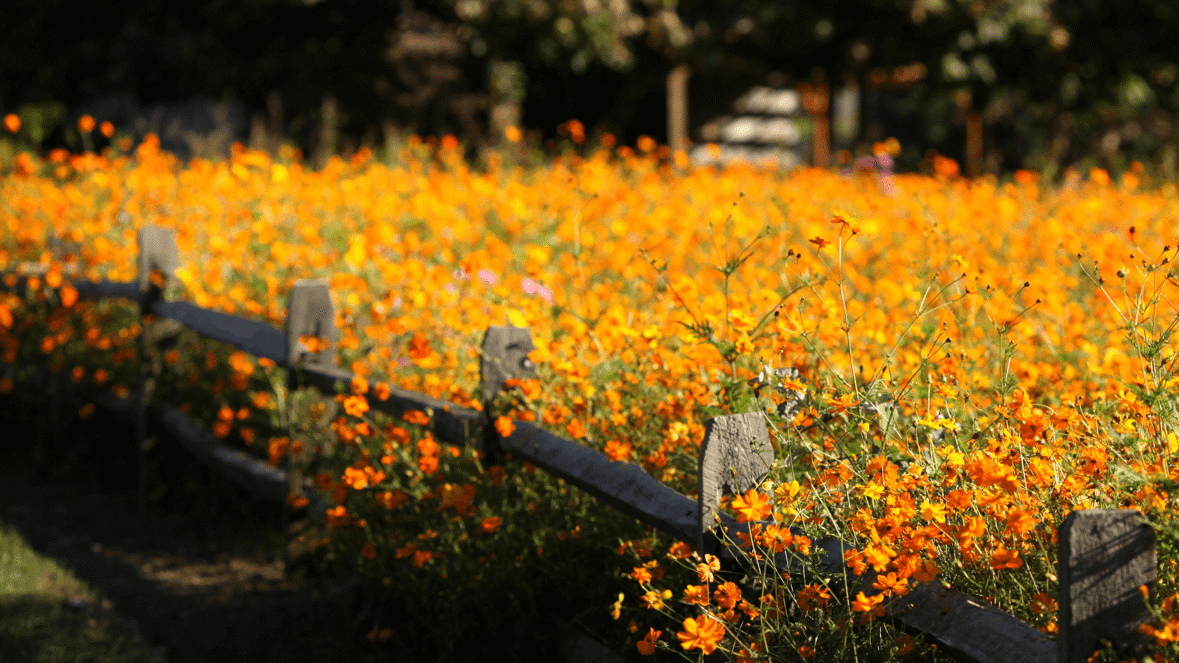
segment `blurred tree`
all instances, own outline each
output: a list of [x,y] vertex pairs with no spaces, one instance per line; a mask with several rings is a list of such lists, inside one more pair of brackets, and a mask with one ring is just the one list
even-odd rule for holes
[[[9,112],[25,104],[61,103],[73,110],[84,100],[113,91],[131,92],[144,101],[236,96],[254,109],[272,108],[271,91],[282,93],[283,129],[310,151],[327,95],[337,99],[344,145],[374,140],[389,121],[421,133],[459,133],[480,142],[496,139],[505,124],[522,123],[552,137],[558,123],[576,116],[592,129],[609,129],[629,143],[642,132],[665,139],[664,77],[676,64],[689,63],[693,122],[700,123],[751,84],[793,85],[822,74],[833,86],[854,81],[868,110],[901,116],[861,123],[860,144],[894,135],[902,138],[910,167],[928,147],[962,160],[966,117],[976,112],[985,129],[985,161],[990,170],[1030,167],[1054,171],[1071,164],[1115,167],[1132,158],[1176,161],[1175,113],[1179,110],[1179,56],[1169,39],[1179,28],[1179,6],[1172,0],[862,0],[324,0],[256,0],[95,6],[15,0],[0,6],[0,107]],[[44,138],[47,145],[59,140],[76,118],[64,116]],[[899,82],[909,92],[887,92]]]

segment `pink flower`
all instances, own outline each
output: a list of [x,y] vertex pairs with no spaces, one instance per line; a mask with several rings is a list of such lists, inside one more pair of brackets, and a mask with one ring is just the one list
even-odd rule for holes
[[528,277],[525,277],[522,283],[523,290],[528,294],[537,294],[550,303],[553,298],[551,289],[539,283]]
[[494,273],[487,269],[482,269],[477,273],[478,277],[482,280],[488,285],[493,285],[497,282],[498,278]]

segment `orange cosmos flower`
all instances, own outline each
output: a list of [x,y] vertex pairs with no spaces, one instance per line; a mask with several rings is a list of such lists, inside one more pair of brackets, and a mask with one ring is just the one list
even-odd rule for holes
[[401,490],[395,491],[384,491],[376,496],[374,501],[388,510],[392,510],[401,506],[408,502],[409,496]]
[[[289,440],[286,438],[271,438],[268,445],[269,459],[269,464],[273,466],[277,466],[287,451]],[[228,426],[223,422],[217,422],[219,423]]]
[[1036,518],[1033,514],[1018,506],[1013,506],[1009,510],[1005,519],[1005,523],[1008,529],[1018,535],[1022,536],[1027,534],[1038,522]]
[[831,244],[831,242],[820,237],[817,236],[807,241],[816,245],[822,251],[827,245]]
[[898,578],[896,572],[891,572],[878,576],[873,585],[874,588],[884,591],[888,591],[898,596],[902,596],[908,593],[908,580],[905,578]]
[[819,584],[815,583],[807,586],[800,590],[797,596],[798,605],[802,611],[807,612],[816,609],[825,609],[832,597],[830,591],[825,587]]
[[722,608],[729,609],[733,608],[741,599],[741,590],[734,582],[725,582],[715,590],[713,596],[716,598],[717,602]]
[[651,580],[651,573],[644,567],[634,567],[630,577],[641,584],[648,584]]
[[384,382],[377,382],[373,389],[375,394],[380,401],[385,401],[390,397],[391,393],[390,386]]
[[21,124],[20,118],[16,115],[10,113],[5,116],[4,123],[5,128],[11,133],[15,133],[19,131]]
[[946,509],[945,505],[934,505],[927,500],[923,500],[920,509],[921,516],[929,521],[934,521],[940,523],[946,523]]
[[1001,544],[991,557],[990,564],[991,568],[998,570],[1003,568],[1014,569],[1023,566],[1023,561],[1019,557],[1018,551],[1008,550]]
[[416,410],[412,410],[404,413],[402,416],[403,420],[411,424],[421,425],[425,425],[429,423],[429,416],[423,412]]
[[369,407],[366,400],[363,396],[350,396],[344,400],[344,408],[346,413],[355,417],[359,417],[369,410]]
[[499,416],[496,420],[494,425],[496,430],[500,436],[506,438],[511,436],[515,429],[514,423],[510,417],[506,416]]
[[418,441],[417,446],[420,453],[425,456],[435,456],[438,452],[438,445],[430,435]]
[[612,440],[607,443],[605,450],[605,455],[612,461],[628,461],[632,456],[633,451],[632,446],[628,443],[623,443],[618,440]]
[[[855,406],[860,402],[851,394],[846,394],[837,398],[829,398],[828,403],[830,410],[833,414],[838,414],[846,411],[850,408]],[[820,245],[820,249],[824,247]]]
[[1050,595],[1046,593],[1041,592],[1033,595],[1030,606],[1034,614],[1055,614],[1057,610],[1057,600]]
[[568,129],[571,139],[576,143],[580,144],[584,142],[585,138],[585,131],[584,126],[579,120],[570,120],[567,124]]
[[586,429],[583,423],[579,419],[573,418],[565,427],[566,432],[574,439],[580,439],[584,437],[586,433]]
[[664,599],[670,599],[673,595],[672,590],[666,589],[661,593],[655,590],[650,590],[640,599],[647,605],[648,609],[659,610],[665,608]]
[[640,641],[637,644],[638,651],[643,655],[650,655],[654,653],[655,649],[655,643],[661,635],[663,631],[657,631],[653,628],[650,628],[649,633]]
[[883,572],[888,563],[897,555],[896,551],[889,547],[881,543],[872,542],[868,544],[863,551],[863,555],[866,562],[872,566],[878,572]]
[[744,495],[740,495],[733,499],[732,506],[738,513],[738,522],[742,523],[765,519],[772,510],[768,496],[758,491],[750,489]]
[[419,458],[418,463],[419,468],[424,474],[428,476],[433,474],[437,471],[439,464],[438,458],[434,456],[423,456]]
[[350,467],[345,469],[344,478],[344,482],[355,490],[360,490],[368,486],[369,476],[362,470]]
[[707,606],[709,603],[708,589],[707,585],[687,585],[684,594],[684,600],[686,603]]
[[682,647],[686,650],[698,648],[706,655],[712,654],[716,649],[717,643],[721,641],[725,634],[725,628],[718,620],[712,619],[707,613],[694,618],[687,618],[683,621],[684,631],[677,633],[677,637],[680,641]]
[[330,529],[346,526],[352,522],[351,516],[345,507],[341,505],[326,511],[327,521],[327,527]]
[[73,285],[65,285],[67,286],[61,289],[61,306],[68,308],[74,306],[74,302],[78,302],[78,290],[74,289]]
[[879,605],[883,602],[884,597],[881,593],[868,598],[861,590],[852,602],[853,611],[867,613],[874,612]]
[[720,570],[720,563],[718,558],[710,554],[705,554],[705,563],[701,563],[697,564],[697,572],[701,582],[714,582],[714,573]]
[[440,504],[437,511],[452,507],[458,512],[463,515],[468,515],[472,508],[472,503],[476,494],[476,486],[472,483],[468,483],[461,486],[449,484],[444,484],[441,490],[442,494]]
[[774,553],[783,552],[787,546],[791,545],[794,537],[787,527],[775,525],[768,525],[760,538],[762,544],[769,552]]

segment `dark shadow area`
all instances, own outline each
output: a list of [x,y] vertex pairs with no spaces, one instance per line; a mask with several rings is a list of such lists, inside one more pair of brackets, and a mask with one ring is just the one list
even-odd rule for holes
[[0,660],[10,663],[56,660],[85,660],[100,663],[107,661],[152,663],[153,659],[148,652],[141,650],[136,654],[132,645],[140,636],[122,620],[97,606],[37,596],[24,596],[14,599],[0,601],[0,612],[5,626],[4,637],[0,637]]
[[[9,395],[0,399],[0,411],[13,441],[0,461],[0,520],[17,530],[38,553],[54,559],[111,601],[116,611],[132,619],[151,646],[164,648],[168,661],[375,661],[354,618],[358,593],[342,580],[286,578],[281,556],[284,543],[279,506],[259,502],[190,459],[163,450],[180,447],[177,441],[162,438],[154,455],[149,490],[153,495],[145,520],[137,518],[133,472],[126,471],[135,429],[98,410],[85,424],[66,427],[78,444],[57,457],[51,473],[31,465],[32,454],[18,445],[36,438],[29,416],[35,412]],[[173,486],[162,492],[164,477],[173,477]],[[120,449],[127,449],[120,464]]]
[[[148,454],[148,513],[142,521],[137,517],[134,460],[135,425],[100,408],[84,421],[75,414],[84,396],[76,391],[66,396],[56,420],[62,439],[44,441],[35,454],[44,397],[27,392],[0,395],[0,416],[13,441],[0,449],[0,521],[15,529],[39,554],[54,559],[112,602],[114,611],[132,620],[148,645],[162,651],[171,663],[206,661],[532,661],[603,660],[565,657],[572,628],[634,661],[680,660],[664,652],[641,658],[633,643],[644,634],[626,634],[626,621],[614,622],[607,611],[622,583],[607,577],[613,551],[573,545],[550,554],[573,555],[572,562],[555,568],[548,559],[527,562],[518,577],[449,603],[447,588],[402,564],[389,585],[362,579],[352,572],[333,573],[313,545],[328,534],[320,526],[301,519],[285,534],[279,505],[261,501],[194,460],[165,430],[155,430],[158,441]],[[391,629],[385,640],[368,640],[375,623]],[[24,606],[48,619],[60,606]],[[291,571],[284,564],[283,551],[290,541]],[[574,649],[598,651],[582,640]]]

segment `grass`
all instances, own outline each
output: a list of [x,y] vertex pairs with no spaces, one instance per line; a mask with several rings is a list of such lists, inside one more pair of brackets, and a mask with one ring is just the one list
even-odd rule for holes
[[7,663],[54,663],[64,661],[90,661],[94,663],[153,663],[163,660],[151,651],[141,639],[132,623],[114,613],[110,602],[67,569],[32,549],[22,536],[4,523],[0,523],[0,661]]

